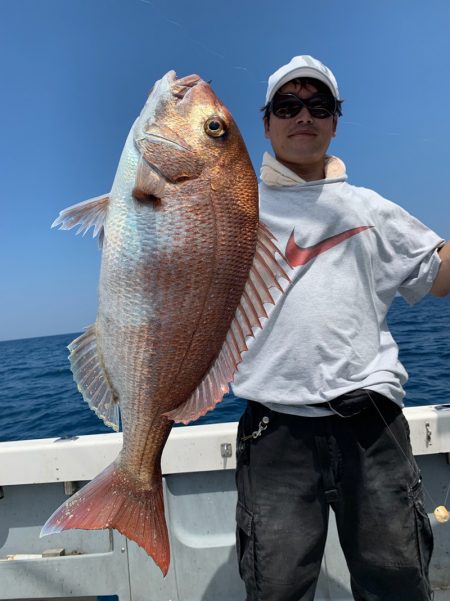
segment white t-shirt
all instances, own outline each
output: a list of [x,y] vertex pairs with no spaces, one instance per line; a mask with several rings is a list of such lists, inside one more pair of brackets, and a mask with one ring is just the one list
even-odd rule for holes
[[[319,405],[353,390],[367,388],[381,393],[401,406],[407,374],[398,357],[398,348],[388,329],[386,315],[397,291],[412,305],[428,293],[440,265],[440,260],[436,250],[445,241],[400,207],[370,190],[350,185],[343,176],[286,186],[260,184],[260,219],[271,230],[293,269],[290,284],[285,284],[285,292],[271,309],[268,320],[244,354],[232,387],[234,395],[260,402],[277,411],[310,416],[329,414],[329,410]],[[317,408],[303,407],[318,404]]]

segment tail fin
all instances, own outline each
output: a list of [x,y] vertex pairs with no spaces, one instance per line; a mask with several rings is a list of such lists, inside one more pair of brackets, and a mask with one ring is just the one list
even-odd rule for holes
[[170,561],[170,552],[167,528],[165,520],[162,486],[162,480],[153,485],[151,490],[146,489],[124,469],[113,463],[54,512],[42,528],[41,537],[68,529],[86,529],[91,530],[113,528],[138,544],[152,557],[165,576],[168,570]]

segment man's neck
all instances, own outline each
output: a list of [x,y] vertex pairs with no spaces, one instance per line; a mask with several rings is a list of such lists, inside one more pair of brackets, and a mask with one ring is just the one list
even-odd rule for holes
[[276,157],[278,161],[292,171],[302,179],[305,181],[315,181],[320,180],[325,178],[325,161],[323,158],[320,162],[311,164],[304,164],[292,163],[279,159],[281,158]]

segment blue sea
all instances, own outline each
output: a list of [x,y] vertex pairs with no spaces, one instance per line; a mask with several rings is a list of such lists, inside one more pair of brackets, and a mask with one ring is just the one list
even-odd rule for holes
[[[95,415],[83,400],[73,380],[69,366],[67,346],[79,333],[0,342],[0,441],[56,437],[111,432]],[[400,357],[410,376],[406,389],[406,405],[421,405],[450,403],[450,298],[439,299],[428,296],[415,307],[410,307],[400,297],[395,299],[390,311],[388,319],[393,334],[400,348]],[[198,420],[195,424],[234,421],[238,420],[244,408],[244,401],[229,394],[216,409]]]

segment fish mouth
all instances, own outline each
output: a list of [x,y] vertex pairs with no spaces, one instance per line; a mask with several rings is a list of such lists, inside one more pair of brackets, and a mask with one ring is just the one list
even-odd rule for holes
[[169,80],[171,87],[171,92],[176,98],[181,100],[184,99],[188,92],[199,83],[203,80],[196,74],[194,74],[180,78],[176,78],[176,73],[173,71],[167,74],[168,78],[173,77],[172,81]]
[[173,139],[174,135],[170,137],[166,137],[160,133],[156,133],[153,130],[158,130],[157,126],[153,126],[152,130],[147,129],[146,132],[148,140],[152,140],[155,142],[163,142],[174,147],[184,151],[189,151],[191,147],[184,145],[177,141]]
[[[198,176],[201,171],[203,163],[195,154],[185,131],[179,127],[179,123],[175,117],[179,113],[184,120],[189,102],[188,98],[195,100],[190,94],[197,85],[209,87],[196,73],[178,79],[175,71],[171,70],[155,83],[149,94],[147,101],[140,115],[135,123],[133,131],[133,139],[134,145],[140,156],[132,196],[137,200],[142,201],[149,200],[154,201],[160,199],[166,183],[178,183]],[[180,157],[183,168],[176,167],[175,157]],[[185,101],[187,106],[182,106]]]
[[156,82],[149,94],[149,96],[143,111],[135,126],[135,141],[139,147],[140,143],[145,139],[168,144],[177,149],[190,152],[191,148],[183,139],[168,128],[157,124],[155,117],[160,98],[175,97],[177,102],[182,101],[188,96],[190,91],[197,85],[204,82],[199,75],[194,74],[179,78],[178,79],[175,71],[171,70],[164,75],[161,79]]

